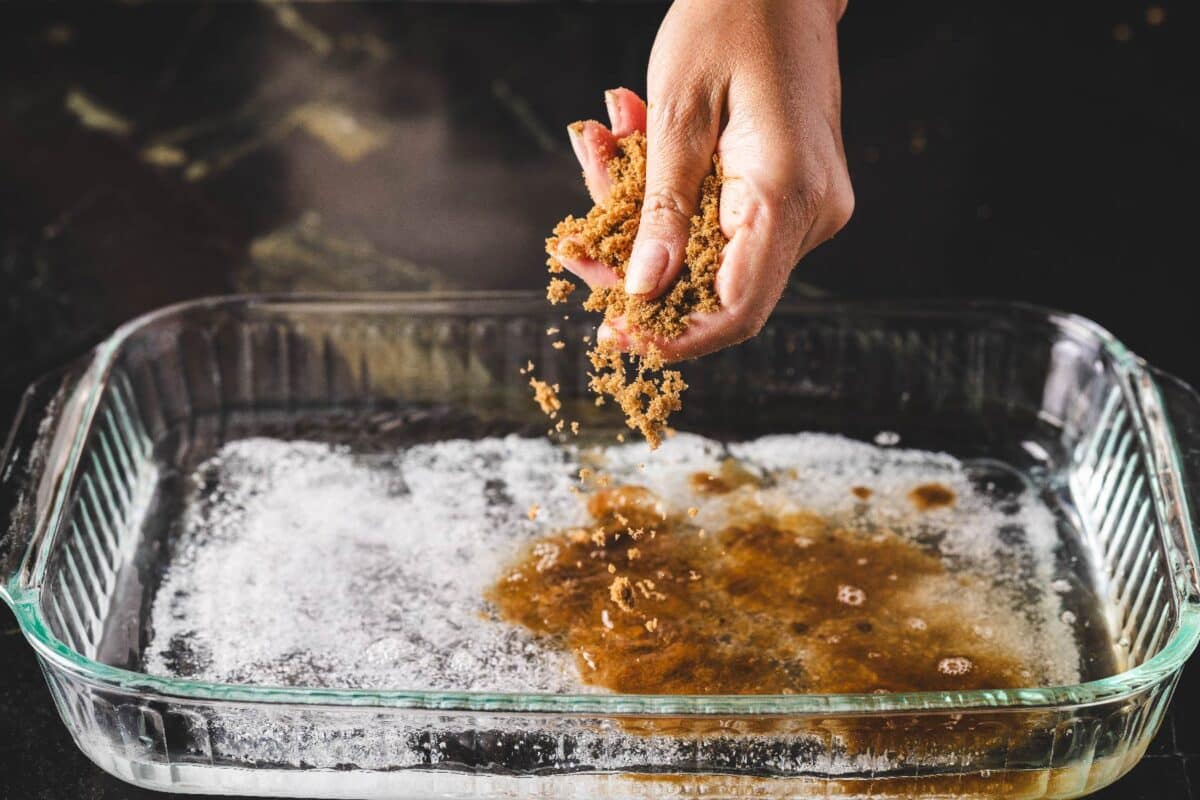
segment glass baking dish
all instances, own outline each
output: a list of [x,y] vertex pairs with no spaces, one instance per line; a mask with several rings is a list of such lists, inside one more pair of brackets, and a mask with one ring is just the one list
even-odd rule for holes
[[[1193,483],[1200,402],[1189,387],[1148,367],[1103,329],[1079,317],[1013,304],[958,302],[784,304],[751,342],[684,366],[689,388],[679,427],[727,438],[793,431],[828,431],[863,439],[888,430],[919,446],[1005,462],[1077,515],[1080,555],[1095,572],[1120,672],[1074,685],[1003,690],[846,695],[669,696],[344,689],[217,684],[145,674],[140,659],[155,563],[173,535],[173,478],[227,441],[252,435],[332,440],[348,427],[372,437],[391,408],[447,408],[474,434],[545,430],[520,367],[534,359],[575,417],[601,427],[608,418],[586,395],[585,319],[565,319],[536,296],[506,294],[213,298],[171,307],[124,325],[83,360],[30,387],[0,463],[0,588],[43,667],[53,698],[76,743],[98,766],[135,785],[177,792],[318,797],[633,796],[792,797],[1078,797],[1116,780],[1139,760],[1158,728],[1181,670],[1200,637]],[[546,327],[563,327],[567,348],[553,351]]]

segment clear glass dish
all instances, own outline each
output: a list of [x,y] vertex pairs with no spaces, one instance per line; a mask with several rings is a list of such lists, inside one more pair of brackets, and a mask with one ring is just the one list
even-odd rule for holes
[[[1089,320],[1025,306],[987,303],[815,303],[782,306],[755,341],[685,366],[689,388],[680,428],[729,437],[793,431],[829,431],[859,438],[894,430],[916,446],[1000,461],[1034,478],[1078,517],[1080,556],[1094,568],[1120,672],[1074,685],[1001,690],[848,695],[731,695],[514,694],[452,691],[322,689],[209,683],[145,674],[140,662],[155,559],[174,529],[171,475],[211,454],[225,441],[251,435],[330,439],[397,405],[450,409],[477,432],[542,427],[519,367],[536,360],[576,419],[602,424],[586,393],[585,319],[565,320],[538,296],[461,294],[212,299],[171,307],[124,325],[84,360],[30,387],[0,463],[0,590],[40,660],[57,707],[79,747],[102,768],[133,784],[167,791],[309,797],[548,796],[1078,797],[1112,782],[1135,765],[1158,728],[1182,668],[1200,638],[1193,479],[1200,400],[1188,387],[1153,370]],[[552,350],[546,327],[564,327],[566,350]]]

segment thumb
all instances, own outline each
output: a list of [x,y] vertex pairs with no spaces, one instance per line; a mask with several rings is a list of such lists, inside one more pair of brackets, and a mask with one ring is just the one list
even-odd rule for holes
[[678,274],[684,263],[691,216],[696,213],[702,181],[712,169],[712,158],[717,142],[719,117],[711,103],[698,94],[650,101],[647,116],[647,168],[645,193],[639,226],[626,273],[625,290],[630,294],[654,297],[664,292]]

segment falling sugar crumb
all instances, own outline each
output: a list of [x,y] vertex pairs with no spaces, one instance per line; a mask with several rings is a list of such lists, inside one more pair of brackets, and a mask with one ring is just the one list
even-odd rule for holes
[[698,515],[699,511],[698,507],[689,507],[686,512],[688,516],[694,518]]
[[558,304],[566,302],[576,286],[570,281],[563,279],[555,278],[550,281],[547,291],[547,298],[551,304]]
[[552,416],[558,412],[561,408],[561,402],[557,396],[557,384],[553,387],[545,382],[531,377],[529,384],[534,390],[534,398],[537,403],[543,412]]
[[880,431],[874,436],[874,443],[882,447],[894,446],[900,442],[900,437],[898,433],[891,431]]
[[649,620],[645,622],[645,627],[647,631],[652,633],[656,631],[658,627],[658,618],[654,618]]
[[539,503],[533,503],[528,507],[527,515],[530,520],[536,520],[540,509]]
[[546,330],[546,335],[549,336],[559,333],[559,328],[555,327],[548,327]]
[[576,421],[572,421],[570,425],[571,430],[572,434],[578,436],[580,431],[580,424]]
[[557,350],[561,350],[565,348],[565,343],[561,341],[556,341],[551,344],[552,348]]

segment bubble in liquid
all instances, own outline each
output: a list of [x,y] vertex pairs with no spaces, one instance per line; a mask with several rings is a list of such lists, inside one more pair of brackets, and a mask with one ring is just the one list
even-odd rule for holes
[[1075,614],[1071,611],[1067,610],[1061,614],[1061,619],[1064,623],[1068,625],[1072,625],[1076,622],[1077,618]]
[[912,617],[905,621],[908,628],[914,631],[924,631],[928,628],[926,621],[918,617]]
[[865,602],[866,594],[862,589],[849,585],[843,584],[838,586],[837,600],[842,603],[852,606],[860,606]]
[[1072,588],[1071,584],[1068,580],[1062,579],[1056,579],[1051,584],[1051,589],[1058,594],[1064,594],[1070,592]]
[[880,431],[875,435],[874,440],[875,444],[882,446],[894,446],[900,442],[900,435],[892,431]]
[[967,674],[973,667],[973,663],[968,658],[960,656],[946,657],[939,661],[937,668],[940,673],[950,676],[959,676]]

